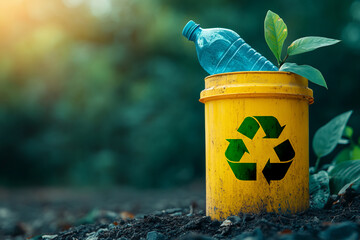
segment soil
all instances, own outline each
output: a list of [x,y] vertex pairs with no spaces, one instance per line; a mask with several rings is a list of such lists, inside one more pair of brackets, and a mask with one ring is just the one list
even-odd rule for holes
[[316,210],[312,209],[295,215],[283,215],[268,213],[233,216],[224,221],[213,221],[205,215],[205,196],[203,184],[199,183],[179,189],[165,190],[109,189],[100,191],[88,190],[50,189],[0,190],[0,239],[67,239],[71,240],[80,239],[94,240],[107,239],[151,239],[155,240],[176,239],[301,239],[359,239],[360,233],[360,195],[355,194],[351,189],[341,196],[332,196],[325,208]]

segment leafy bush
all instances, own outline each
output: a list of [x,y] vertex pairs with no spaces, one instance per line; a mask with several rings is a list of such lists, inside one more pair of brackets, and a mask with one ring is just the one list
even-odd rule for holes
[[[320,128],[314,135],[313,144],[313,149],[317,157],[316,166],[310,169],[310,191],[313,195],[314,207],[323,208],[330,194],[336,194],[343,193],[346,189],[350,187],[357,192],[360,193],[360,156],[359,152],[360,146],[360,138],[358,143],[355,143],[352,138],[353,134],[352,128],[346,125],[353,111],[349,111],[339,115]],[[336,156],[330,164],[325,165],[321,165],[321,159],[331,153],[335,149],[338,144],[350,144],[346,148],[342,149]]]

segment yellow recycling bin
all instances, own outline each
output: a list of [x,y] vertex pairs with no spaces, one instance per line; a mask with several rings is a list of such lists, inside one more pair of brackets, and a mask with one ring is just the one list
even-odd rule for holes
[[236,72],[212,75],[205,78],[205,88],[201,93],[200,101],[205,104],[206,152],[206,214],[212,218],[220,220],[241,213],[252,213],[269,212],[294,213],[306,210],[309,206],[309,160],[308,107],[313,101],[313,95],[312,90],[308,88],[308,80],[296,74],[285,72]]

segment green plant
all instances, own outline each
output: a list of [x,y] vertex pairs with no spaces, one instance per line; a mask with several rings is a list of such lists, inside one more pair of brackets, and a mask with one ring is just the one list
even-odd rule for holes
[[330,188],[333,193],[340,193],[344,192],[347,188],[351,186],[355,191],[360,192],[360,137],[356,143],[353,138],[353,129],[347,125],[344,130],[343,135],[346,139],[349,144],[336,155],[328,169],[330,180]]
[[266,15],[264,25],[265,39],[270,49],[275,56],[277,63],[279,67],[279,71],[283,71],[292,72],[306,78],[310,81],[323,87],[327,88],[326,82],[323,76],[320,71],[311,66],[307,65],[298,65],[295,63],[289,63],[285,61],[289,58],[288,57],[299,54],[312,51],[321,47],[329,46],[340,42],[340,40],[333,39],[322,37],[305,37],[298,39],[293,42],[288,46],[286,56],[283,58],[281,57],[282,53],[283,45],[288,33],[287,27],[283,20],[275,13],[269,10]]
[[351,127],[347,126],[346,127],[343,133],[343,136],[347,138],[349,143],[350,143],[347,147],[341,150],[336,156],[333,161],[334,164],[338,164],[345,161],[352,160],[360,159],[360,136],[357,142],[353,140],[353,130]]
[[[310,169],[310,193],[312,196],[312,205],[316,208],[322,208],[325,204],[330,194],[339,194],[344,193],[347,188],[352,187],[356,192],[360,192],[360,137],[357,143],[353,139],[353,129],[346,125],[353,111],[349,111],[335,117],[325,125],[318,129],[314,136],[312,146],[317,157],[316,166]],[[348,145],[337,154],[330,164],[324,165],[321,164],[321,158],[326,156],[332,152],[338,144],[346,144]]]
[[349,142],[345,139],[342,139],[343,133],[345,129],[347,123],[353,111],[349,111],[339,115],[317,130],[314,136],[313,143],[313,149],[317,157],[317,160],[315,166],[315,173],[319,170],[321,158],[331,153],[339,143],[347,144]]
[[360,192],[360,163],[359,159],[357,160],[348,160],[331,166],[328,171],[330,181],[329,181],[331,192],[336,194],[336,193],[340,194],[344,192],[347,188],[351,186],[356,192]]

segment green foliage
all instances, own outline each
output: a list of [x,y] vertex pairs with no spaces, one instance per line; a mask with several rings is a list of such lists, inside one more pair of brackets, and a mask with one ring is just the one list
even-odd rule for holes
[[329,170],[330,181],[330,187],[333,193],[339,193],[342,188],[346,187],[350,187],[348,186],[353,185],[351,186],[355,191],[360,192],[360,160],[350,160],[339,163]]
[[[321,185],[323,181],[318,176],[319,173],[325,171],[316,172],[319,168],[320,158],[331,153],[339,142],[350,143],[350,145],[340,151],[334,159],[327,169],[328,177],[328,186],[332,194],[341,194],[345,192],[347,188],[352,187],[355,191],[360,193],[360,146],[352,140],[353,133],[353,129],[346,125],[353,111],[349,111],[334,118],[316,132],[313,141],[313,148],[318,157],[318,160],[315,167],[315,173],[310,174],[310,192],[313,192],[315,198],[318,199],[327,198],[328,196],[327,192],[316,191],[319,185]],[[341,138],[342,136],[350,139],[348,142]],[[318,207],[322,208],[321,201],[315,200],[319,203]]]
[[323,47],[333,45],[341,41],[337,40],[323,37],[304,37],[294,41],[288,48],[287,51],[287,55],[290,56],[312,51],[321,47]]
[[310,200],[310,207],[315,209],[319,209],[324,207],[330,195],[329,181],[329,177],[327,172],[325,171],[319,171],[318,173],[312,174],[310,175],[309,180],[309,193],[311,197]]
[[349,111],[339,115],[323,126],[319,129],[317,131],[314,136],[313,143],[313,147],[314,151],[318,158],[324,157],[333,151],[339,142],[342,136],[347,123],[353,111]]
[[360,193],[360,147],[359,143],[354,142],[352,138],[353,134],[353,129],[348,126],[344,129],[343,136],[349,138],[350,145],[340,151],[333,160],[331,165],[329,168],[330,183],[330,187],[333,193],[341,193],[345,191],[348,187],[352,187],[356,191]]
[[[62,0],[47,1],[40,0],[32,4],[31,9],[38,9],[37,14],[15,19],[13,11],[26,12],[19,1],[16,9],[6,11],[5,2],[0,9],[0,34],[8,37],[0,42],[0,96],[0,150],[3,161],[0,170],[0,185],[40,185],[107,186],[115,184],[128,184],[140,187],[167,187],[188,182],[203,175],[204,148],[202,104],[198,102],[198,95],[202,88],[202,81],[189,81],[184,85],[184,79],[203,79],[204,75],[196,67],[193,49],[187,48],[179,35],[179,29],[173,26],[181,26],[187,17],[183,16],[171,6],[159,1],[112,1],[112,8],[108,14],[100,17],[91,15],[93,11],[84,0],[78,8],[66,7]],[[13,28],[23,29],[15,32],[2,25],[11,22]]]
[[288,33],[287,30],[286,24],[284,22],[278,15],[273,12],[269,10],[266,15],[264,25],[265,39],[269,47],[275,56],[277,60],[278,64],[279,64],[281,60],[281,56],[283,45]]
[[336,164],[340,163],[344,161],[353,160],[351,156],[352,155],[352,151],[351,147],[347,147],[343,149],[336,155],[337,156],[333,159],[333,163]]
[[280,68],[279,70],[281,71],[292,72],[297,74],[306,78],[310,81],[314,83],[324,87],[327,88],[327,85],[325,80],[320,71],[308,65],[298,65],[295,63],[284,63]]
[[350,160],[355,160],[360,159],[360,143],[356,143],[353,139],[353,128],[346,126],[346,127],[343,133],[343,136],[349,139],[350,145],[341,150],[335,157],[332,162],[333,165],[336,165],[342,162],[344,162]]
[[295,40],[288,48],[286,57],[283,59],[281,59],[281,55],[284,42],[287,36],[288,32],[286,25],[282,19],[275,13],[269,10],[266,15],[264,25],[265,39],[269,47],[275,56],[281,71],[286,71],[295,73],[306,78],[310,81],[323,87],[327,88],[326,82],[320,71],[310,66],[306,65],[298,65],[294,63],[285,63],[285,62],[289,56],[295,55],[307,52],[312,51],[319,48],[335,44],[341,41],[322,37],[306,37]]
[[345,161],[351,160],[355,160],[360,159],[360,146],[352,142],[349,146],[341,150],[336,156],[333,161],[334,164],[338,164]]
[[346,126],[344,130],[343,136],[348,138],[351,139],[353,135],[353,131],[354,131],[352,127],[348,126]]

